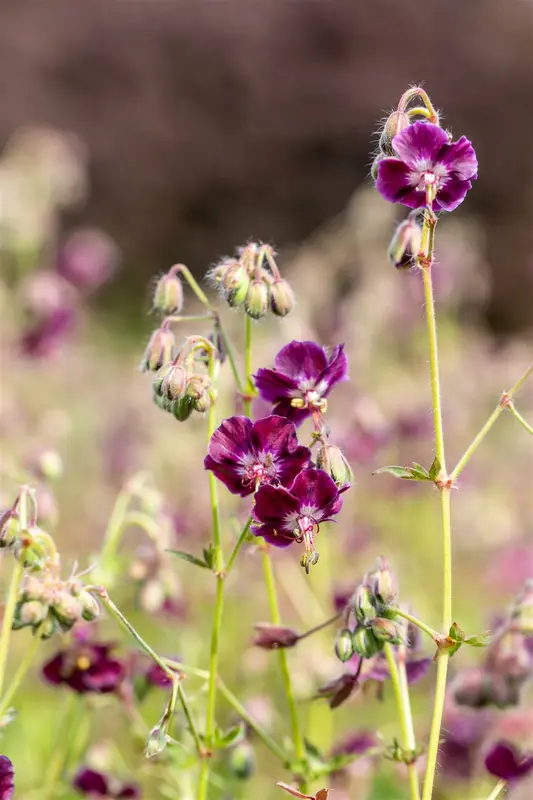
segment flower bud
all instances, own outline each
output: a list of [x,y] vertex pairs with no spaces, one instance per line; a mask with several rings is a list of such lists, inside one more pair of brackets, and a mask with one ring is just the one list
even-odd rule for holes
[[178,421],[182,422],[187,420],[193,411],[193,399],[187,395],[185,395],[174,402],[170,402],[165,398],[166,403],[170,403],[170,407],[164,410],[169,410]]
[[183,307],[183,287],[179,276],[174,268],[159,279],[154,293],[153,302],[153,309],[160,312],[165,315],[179,314]]
[[363,658],[370,658],[377,654],[382,648],[382,642],[378,641],[371,630],[360,626],[352,635],[353,646],[355,651]]
[[145,756],[148,758],[152,758],[162,753],[166,749],[169,739],[166,730],[159,724],[150,731],[145,747]]
[[374,182],[377,181],[379,163],[386,157],[384,153],[379,153],[376,157],[373,162],[371,168],[371,177]]
[[343,663],[349,660],[353,655],[355,651],[352,634],[349,629],[345,628],[338,633],[335,643],[335,652],[338,659]]
[[82,619],[88,622],[94,621],[100,614],[100,606],[96,598],[89,592],[84,589],[77,595],[77,598],[82,610]]
[[284,279],[279,278],[274,280],[270,288],[270,302],[271,308],[274,314],[280,317],[284,317],[291,312],[295,304],[295,298],[294,293],[289,283]]
[[358,622],[363,623],[369,622],[377,616],[377,612],[374,603],[374,599],[372,591],[368,585],[364,584],[360,584],[356,589],[351,600],[352,609]]
[[175,403],[180,401],[174,401],[176,402],[171,401],[165,396],[154,393],[153,396],[153,400],[156,405],[163,410],[167,412],[173,412],[173,410]]
[[186,394],[191,400],[193,409],[202,412],[207,411],[211,406],[215,398],[210,379],[205,375],[194,375],[187,381]]
[[390,243],[388,251],[389,259],[394,266],[399,269],[410,268],[420,253],[422,232],[419,224],[412,218],[406,218],[396,229]]
[[50,638],[59,630],[60,626],[58,621],[53,615],[49,614],[45,619],[41,625],[34,631],[42,640],[46,640]]
[[385,606],[390,606],[396,598],[398,592],[396,579],[392,571],[383,560],[380,568],[374,571],[371,575],[371,589],[374,596],[379,603]]
[[0,548],[8,548],[12,546],[20,535],[20,527],[18,518],[12,509],[7,509],[0,514]]
[[247,780],[252,776],[255,770],[256,762],[253,748],[249,741],[245,739],[232,748],[229,753],[229,766],[232,773],[238,780]]
[[396,155],[392,146],[392,141],[395,136],[407,128],[410,124],[409,118],[405,112],[399,111],[394,111],[389,116],[386,122],[381,135],[379,144],[382,152],[389,156]]
[[269,290],[267,284],[261,280],[253,280],[250,284],[245,302],[245,310],[250,318],[257,320],[267,315],[268,310],[269,296]]
[[492,706],[504,708],[517,702],[516,690],[501,676],[481,668],[473,668],[459,674],[453,683],[451,689],[452,696],[457,704],[476,709]]
[[34,627],[39,625],[46,617],[48,613],[48,606],[35,600],[26,602],[22,601],[17,604],[13,620],[12,629],[17,630],[24,627],[30,626]]
[[166,373],[162,381],[161,388],[161,392],[168,400],[173,401],[179,399],[184,393],[187,383],[187,371],[182,364],[173,364]]
[[349,463],[339,447],[335,445],[323,443],[318,453],[316,463],[318,468],[323,470],[328,473],[333,480],[338,489],[349,487],[353,480],[353,473]]
[[153,332],[143,357],[140,367],[142,371],[149,371],[156,372],[164,365],[171,361],[174,355],[175,337],[172,331],[166,328],[159,328]]
[[533,672],[533,663],[523,635],[520,630],[511,629],[504,633],[494,641],[487,654],[486,663],[487,668],[507,679],[518,681],[525,681]]
[[65,590],[61,590],[55,593],[51,606],[53,612],[61,624],[67,626],[71,626],[82,617],[82,604],[78,599]]
[[253,645],[269,650],[292,647],[296,644],[299,638],[298,633],[290,628],[267,623],[258,623],[254,626],[256,631],[256,635],[253,641]]
[[512,615],[518,629],[526,636],[533,636],[533,580],[527,580],[523,591],[517,600],[513,609]]
[[241,305],[245,302],[250,285],[250,279],[244,267],[238,261],[235,264],[226,269],[222,282],[225,297],[228,303],[232,307],[237,307]]
[[40,601],[46,598],[49,593],[49,587],[38,577],[31,575],[26,575],[24,581],[22,590],[23,598],[24,600],[29,601],[35,600]]
[[403,641],[399,627],[391,620],[379,617],[372,621],[371,625],[372,631],[377,639],[382,642],[388,642],[397,645],[403,643]]

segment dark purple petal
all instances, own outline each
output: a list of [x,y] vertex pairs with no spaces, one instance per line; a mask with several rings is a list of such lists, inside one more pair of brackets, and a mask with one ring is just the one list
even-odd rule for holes
[[269,485],[264,485],[260,487],[255,496],[255,505],[253,511],[254,519],[259,522],[268,522],[277,523],[281,525],[285,520],[295,516],[300,511],[300,500],[289,491],[283,487],[276,487]]
[[260,368],[254,378],[255,385],[262,399],[272,403],[278,402],[280,398],[296,396],[298,389],[298,385],[295,379],[288,377],[273,369]]
[[495,743],[485,758],[485,768],[492,774],[501,779],[510,781],[524,776],[533,770],[533,756],[525,757],[511,744],[507,742],[500,741]]
[[407,165],[398,159],[394,158],[383,158],[378,165],[378,174],[376,183],[376,187],[383,197],[390,202],[395,203],[401,203],[411,208],[417,208],[426,206],[426,192],[415,189],[410,182],[410,178],[411,170]]
[[299,426],[305,419],[311,416],[312,410],[308,408],[299,409],[292,406],[290,399],[282,399],[274,406],[273,410],[275,414],[285,417],[287,420],[292,422],[295,426]]
[[64,665],[64,653],[59,653],[48,661],[45,664],[42,669],[42,674],[46,681],[52,684],[57,685],[62,684],[64,681],[63,673]]
[[131,784],[132,785],[126,785],[114,796],[117,798],[140,798],[141,796],[139,788],[135,785]]
[[217,479],[221,481],[228,489],[232,494],[236,494],[244,497],[253,493],[256,487],[252,484],[244,484],[242,474],[237,468],[237,464],[228,462],[218,463],[208,454],[204,460],[204,468],[213,472]]
[[164,688],[172,685],[172,680],[159,664],[155,663],[152,663],[145,673],[145,678],[150,685]]
[[437,125],[421,121],[417,121],[412,124],[395,136],[392,141],[392,147],[402,161],[411,168],[417,166],[417,162],[424,161],[429,162],[434,161],[442,146],[449,141],[448,136],[444,130]]
[[73,783],[74,788],[78,790],[80,793],[92,796],[97,796],[108,797],[108,782],[105,776],[100,773],[90,769],[86,768],[79,771],[75,777]]
[[298,442],[295,427],[282,416],[275,415],[271,415],[254,423],[250,431],[249,439],[255,452],[278,452],[284,450],[292,451],[298,446]]
[[339,490],[332,479],[325,471],[317,469],[306,469],[299,474],[290,488],[291,493],[300,501],[301,508],[314,517],[315,521],[320,522],[339,512],[342,506],[342,499],[339,494]]
[[444,183],[442,187],[438,190],[436,198],[433,204],[434,211],[444,210],[447,211],[452,211],[462,203],[467,193],[472,187],[470,180],[463,180],[452,175]]
[[103,694],[113,692],[118,686],[122,680],[124,675],[124,668],[122,663],[116,660],[106,659],[92,665],[84,674],[85,676],[83,682],[85,687],[85,691],[89,691]]
[[14,789],[14,771],[13,764],[7,756],[1,754],[0,759],[0,800],[12,800]]
[[255,536],[264,538],[266,542],[280,548],[286,548],[295,542],[296,538],[289,533],[285,533],[277,528],[275,523],[266,523],[262,525],[253,527],[252,531]]
[[327,355],[323,348],[314,342],[310,341],[306,341],[300,342],[293,340],[278,353],[275,359],[275,369],[285,375],[298,381],[303,380],[316,379],[327,366],[328,362]]
[[432,662],[432,658],[422,658],[418,659],[408,659],[406,663],[406,671],[408,683],[412,684],[417,682],[425,676]]
[[317,382],[317,386],[320,387],[324,384],[327,384],[327,389],[321,392],[322,396],[327,396],[335,384],[348,379],[348,360],[344,348],[344,343],[335,347],[332,351],[328,366],[322,372],[319,376]]
[[234,416],[223,421],[212,436],[209,444],[208,453],[215,462],[234,461],[237,456],[249,451],[249,439],[252,423],[249,418],[242,416]]
[[440,743],[438,753],[439,772],[446,777],[464,779],[468,779],[472,773],[474,760],[471,748],[449,737]]
[[279,459],[277,463],[277,477],[280,483],[285,486],[290,486],[296,477],[301,471],[309,466],[311,454],[309,448],[302,446],[298,446],[289,456]]
[[21,346],[23,354],[33,358],[45,358],[54,355],[70,335],[76,322],[76,313],[74,308],[58,308],[48,317],[38,322],[22,335]]
[[463,136],[455,142],[444,144],[437,155],[436,161],[446,166],[452,174],[462,180],[471,180],[477,178],[478,163],[474,149],[470,141]]
[[347,754],[348,755],[363,754],[370,749],[379,745],[379,741],[376,735],[370,731],[359,731],[350,734],[340,743],[333,749],[333,755]]

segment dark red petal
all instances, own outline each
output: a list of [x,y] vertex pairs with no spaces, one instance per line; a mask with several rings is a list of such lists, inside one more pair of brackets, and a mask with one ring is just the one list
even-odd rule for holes
[[300,446],[287,456],[277,461],[277,478],[282,485],[286,486],[290,486],[298,474],[305,468],[309,466],[311,455],[311,451],[306,446]]
[[316,379],[327,366],[328,362],[327,355],[324,349],[313,341],[306,341],[300,342],[293,340],[278,353],[275,359],[275,366],[278,371],[289,377],[294,379],[298,382],[302,380]]
[[451,173],[462,180],[471,180],[477,178],[478,163],[476,155],[473,147],[469,140],[462,136],[458,141],[443,145],[437,156],[436,161],[446,166]]
[[[336,505],[336,502],[339,497],[339,491],[331,477],[325,471],[318,469],[308,469],[302,471],[296,478],[294,482],[290,488],[291,494],[298,498],[300,505],[315,509],[321,512],[327,511],[332,504]],[[321,518],[325,517],[327,513],[320,513]]]
[[276,454],[286,450],[293,450],[297,447],[298,443],[296,432],[294,425],[282,416],[276,415],[272,415],[261,419],[254,423],[250,431],[250,441],[255,452],[259,453],[264,452],[268,452]]
[[234,461],[243,453],[249,451],[249,435],[253,424],[249,418],[242,416],[234,416],[223,421],[213,434],[210,441],[208,451],[209,455],[217,462],[226,461]]
[[63,674],[65,659],[65,654],[61,652],[45,663],[42,669],[42,676],[50,683],[56,685],[64,683],[65,681]]
[[108,794],[108,783],[106,777],[100,773],[87,768],[79,771],[75,777],[72,785],[80,792],[92,796],[99,796],[106,797]]
[[327,396],[335,384],[348,379],[348,360],[344,350],[344,344],[335,347],[333,351],[328,365],[325,370],[321,373],[317,382],[318,384],[327,383],[327,390],[322,392],[323,396]]
[[414,659],[406,661],[406,671],[408,683],[412,684],[423,678],[429,669],[432,662],[432,658],[423,658],[419,659]]
[[262,399],[266,400],[267,402],[274,403],[285,397],[292,397],[297,392],[298,388],[297,382],[292,378],[284,375],[273,369],[260,368],[254,378],[255,385]]
[[383,197],[390,202],[395,203],[402,203],[412,208],[424,207],[426,203],[426,197],[425,192],[416,190],[410,183],[410,178],[411,170],[404,162],[394,158],[384,158],[379,163],[376,187]]
[[393,138],[392,145],[399,158],[408,166],[412,168],[420,161],[433,161],[443,145],[448,142],[448,136],[444,130],[437,125],[421,121],[417,121],[402,131]]
[[485,767],[490,773],[503,780],[512,780],[523,776],[533,770],[533,756],[525,758],[521,755],[517,748],[508,742],[500,741],[495,743],[485,758]]
[[439,189],[433,207],[435,211],[441,210],[452,211],[462,203],[467,193],[472,187],[470,180],[462,180],[459,178],[451,175],[447,180],[441,189]]
[[292,422],[295,426],[299,426],[303,421],[311,415],[311,411],[307,408],[301,409],[293,407],[289,399],[283,399],[275,405],[273,410],[276,414],[284,417],[288,420]]
[[232,494],[236,494],[242,497],[252,494],[255,489],[254,485],[243,485],[242,478],[242,473],[238,470],[237,465],[229,462],[222,463],[216,462],[210,455],[206,455],[204,462],[205,469],[212,471],[217,478],[225,485]]
[[114,795],[117,798],[140,798],[141,796],[139,788],[135,785],[131,784],[132,785],[127,785],[123,787],[119,793]]
[[114,691],[121,681],[124,675],[124,667],[122,663],[116,660],[107,660],[95,663],[89,669],[85,671],[84,683],[88,690],[100,693],[108,693]]
[[252,532],[255,536],[264,538],[269,543],[277,547],[284,548],[289,546],[296,541],[294,537],[284,533],[283,531],[279,531],[274,523],[266,523],[262,525],[253,527]]
[[276,487],[264,484],[260,487],[255,496],[255,505],[253,511],[254,519],[260,522],[271,522],[280,526],[284,525],[286,519],[298,513],[300,508],[300,502],[293,494],[283,487]]

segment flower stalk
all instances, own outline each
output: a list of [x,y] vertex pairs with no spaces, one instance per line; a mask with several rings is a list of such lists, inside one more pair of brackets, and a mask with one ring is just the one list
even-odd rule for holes
[[393,648],[390,643],[385,643],[384,649],[400,719],[401,735],[401,743],[406,756],[412,758],[406,765],[408,770],[411,800],[420,800],[420,791],[416,758],[416,742],[412,715],[409,695],[405,664],[401,659],[397,659]]

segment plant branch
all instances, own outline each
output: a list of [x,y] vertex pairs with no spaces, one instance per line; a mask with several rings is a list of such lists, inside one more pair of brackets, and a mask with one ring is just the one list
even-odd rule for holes
[[411,754],[413,759],[407,766],[409,776],[410,790],[412,800],[420,800],[420,790],[418,778],[418,770],[416,762],[416,742],[407,681],[404,663],[398,665],[392,645],[385,643],[384,649],[400,719],[401,735],[401,745],[407,756]]

